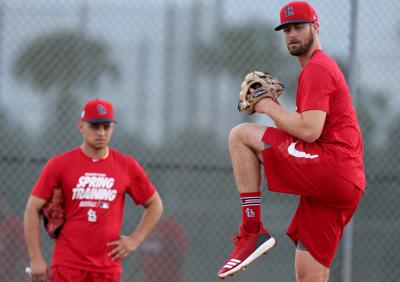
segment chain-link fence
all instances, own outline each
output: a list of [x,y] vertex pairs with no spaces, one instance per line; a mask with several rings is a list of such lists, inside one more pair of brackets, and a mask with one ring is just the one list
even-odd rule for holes
[[[254,69],[269,70],[283,81],[287,90],[282,101],[287,108],[294,110],[294,96],[299,66],[286,50],[282,34],[271,31],[278,21],[279,9],[286,1],[180,0],[90,1],[0,0],[0,177],[1,188],[0,219],[1,281],[25,281],[24,268],[29,262],[24,245],[22,226],[23,210],[32,187],[47,159],[51,156],[81,144],[81,136],[75,127],[83,103],[91,97],[103,97],[114,102],[118,122],[111,146],[134,156],[144,167],[162,195],[166,206],[164,219],[152,236],[137,252],[125,260],[122,281],[142,281],[148,272],[158,277],[155,281],[179,282],[177,276],[182,276],[181,281],[217,281],[216,273],[233,246],[229,240],[240,224],[240,200],[235,188],[227,147],[227,137],[230,129],[244,120],[270,125],[270,120],[260,117],[246,118],[236,110],[239,85],[244,74]],[[399,1],[349,1],[309,1],[319,14],[322,48],[336,60],[347,75],[351,69],[353,94],[364,138],[367,181],[366,193],[354,219],[352,232],[345,253],[341,244],[331,270],[331,281],[362,281],[398,281],[400,244],[399,174],[400,170],[399,113],[400,97],[397,93],[400,83],[397,70],[400,65],[400,34]],[[263,189],[263,219],[279,243],[270,255],[257,261],[244,272],[234,277],[231,281],[294,281],[294,246],[284,233],[297,204],[297,197],[271,193]],[[125,210],[124,233],[131,232],[138,222],[142,209],[128,200]],[[42,243],[46,259],[50,259],[53,242],[43,235]],[[355,54],[350,51],[356,45]],[[344,271],[350,262],[350,270]]]

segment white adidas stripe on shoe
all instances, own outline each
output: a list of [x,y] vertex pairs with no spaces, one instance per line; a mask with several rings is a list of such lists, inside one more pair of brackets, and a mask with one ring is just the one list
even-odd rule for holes
[[250,264],[259,257],[264,254],[265,254],[272,248],[276,245],[276,240],[272,237],[269,238],[269,239],[262,244],[249,256],[243,261],[236,259],[233,258],[228,261],[222,268],[229,268],[230,270],[220,274],[218,274],[219,278],[223,279],[227,277],[232,276],[241,270],[243,270]]

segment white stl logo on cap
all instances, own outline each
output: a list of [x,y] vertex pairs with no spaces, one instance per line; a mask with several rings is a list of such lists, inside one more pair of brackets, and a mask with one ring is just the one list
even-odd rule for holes
[[101,115],[106,115],[107,113],[106,109],[102,104],[98,104],[97,106],[98,114]]
[[81,113],[81,119],[83,119],[85,115],[85,111],[84,109]]
[[285,9],[285,13],[286,17],[292,16],[294,15],[294,11],[292,6],[287,6]]

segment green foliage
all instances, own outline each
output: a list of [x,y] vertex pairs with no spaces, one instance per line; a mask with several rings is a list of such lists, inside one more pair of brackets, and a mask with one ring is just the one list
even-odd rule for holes
[[43,35],[35,39],[29,44],[21,50],[14,63],[13,70],[15,77],[24,81],[28,81],[31,85],[40,90],[45,91],[53,87],[60,89],[70,89],[83,86],[95,87],[97,85],[99,78],[106,74],[115,79],[119,77],[119,72],[117,67],[112,61],[110,57],[110,52],[105,43],[93,38],[91,38],[83,33],[66,30],[62,30]]
[[273,31],[273,27],[261,22],[250,22],[240,26],[228,26],[224,28],[215,40],[208,44],[204,42],[200,42],[196,48],[194,60],[206,74],[215,69],[219,71],[225,72],[235,78],[242,77],[247,73],[254,70],[259,70],[273,73],[277,73],[288,60],[288,56],[282,52],[282,43],[279,37],[279,34]]

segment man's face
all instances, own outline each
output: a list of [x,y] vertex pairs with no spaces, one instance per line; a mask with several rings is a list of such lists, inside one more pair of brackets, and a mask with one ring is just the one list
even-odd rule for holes
[[303,23],[299,24],[290,24],[284,27],[283,30],[285,36],[286,44],[290,54],[294,56],[300,56],[306,54],[314,42],[314,33],[311,24],[307,23]]
[[114,123],[110,122],[100,123],[90,123],[81,121],[79,124],[79,128],[81,133],[83,137],[83,142],[94,149],[97,150],[103,149],[107,147],[110,141],[113,131]]

